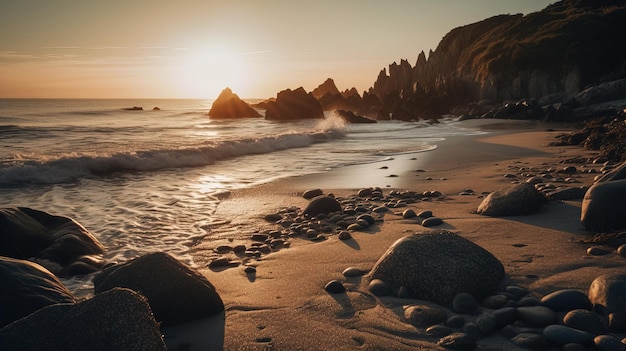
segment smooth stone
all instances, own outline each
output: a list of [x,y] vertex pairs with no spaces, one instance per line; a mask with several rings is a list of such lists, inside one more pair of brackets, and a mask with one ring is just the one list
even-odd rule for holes
[[626,345],[621,342],[616,337],[609,335],[599,335],[594,338],[594,344],[597,349],[601,351],[626,351]]
[[416,215],[419,217],[425,219],[433,216],[433,212],[430,210],[422,210]]
[[561,325],[554,324],[546,327],[543,331],[543,335],[551,342],[557,345],[563,345],[573,343],[588,345],[592,343],[594,336],[584,331],[579,330],[569,327]]
[[518,317],[517,312],[517,308],[513,307],[505,307],[500,309],[489,312],[495,316],[496,316],[497,322],[496,326],[498,329],[503,327],[516,321]]
[[626,332],[626,315],[624,315],[617,313],[610,313],[608,316],[608,327],[610,331],[615,332]]
[[566,344],[561,347],[561,351],[588,351],[588,348],[585,346],[581,344],[575,343],[569,343],[567,344]]
[[342,212],[342,207],[340,203],[334,198],[329,196],[321,196],[314,197],[304,210],[303,214],[310,217],[313,217],[319,214],[326,214],[336,212]]
[[353,223],[348,226],[347,230],[352,231],[359,231],[363,229],[365,229],[361,224],[357,223]]
[[505,287],[504,291],[515,296],[516,300],[521,298],[528,294],[529,292],[527,289],[516,285],[511,285]]
[[302,197],[306,199],[312,199],[323,194],[323,192],[322,190],[318,188],[319,189],[312,189],[308,190],[303,193]]
[[348,231],[342,230],[339,234],[338,236],[339,240],[345,241],[348,240],[352,239],[352,237],[350,233]]
[[266,214],[263,219],[269,222],[276,222],[284,218],[283,217],[281,214],[275,213],[271,213],[273,214]]
[[622,257],[626,257],[626,244],[621,244],[617,249],[617,254]]
[[368,289],[373,295],[381,297],[390,295],[392,292],[392,288],[387,283],[380,279],[372,279],[370,283],[369,284]]
[[536,306],[539,304],[539,300],[536,297],[532,296],[522,297],[518,302],[517,300],[517,307],[523,307]]
[[340,281],[336,280],[332,280],[325,285],[324,289],[329,293],[333,294],[337,294],[344,293],[346,290],[342,283]]
[[397,297],[400,298],[408,299],[412,298],[412,297],[409,290],[404,286],[400,286],[400,287],[398,290]]
[[372,195],[372,189],[367,188],[365,189],[360,189],[358,192],[358,196],[361,197],[367,197]]
[[568,312],[563,318],[563,324],[570,327],[588,332],[591,334],[596,335],[606,333],[607,329],[604,324],[603,319],[597,314],[591,311],[582,309],[576,309]]
[[526,215],[536,212],[542,204],[546,202],[546,198],[543,194],[536,190],[534,186],[526,183],[521,183],[509,188],[502,189],[491,193],[483,199],[476,212],[483,215],[496,217],[503,216]]
[[404,316],[407,321],[411,324],[419,328],[423,328],[437,324],[443,323],[447,317],[446,313],[444,309],[440,307],[432,305],[412,305],[405,308],[404,312]]
[[535,350],[543,350],[547,349],[548,345],[548,341],[545,336],[541,334],[529,333],[520,333],[511,338],[511,342],[517,346],[528,349]]
[[481,314],[477,319],[476,317],[475,323],[478,328],[483,335],[489,335],[493,334],[498,327],[498,321],[497,316],[491,313]]
[[452,328],[462,328],[465,324],[465,320],[462,316],[458,315],[454,315],[452,316],[446,320],[445,325]]
[[375,223],[375,219],[372,215],[368,214],[362,214],[357,217],[357,223],[359,220],[363,220],[369,225],[367,226],[372,225]]
[[421,222],[421,224],[422,226],[427,227],[437,226],[443,224],[443,220],[437,217],[430,217],[425,219]]
[[521,307],[517,308],[518,318],[529,325],[535,327],[545,327],[549,325],[557,323],[557,316],[555,312],[548,308],[544,306],[533,306],[531,307]]
[[447,348],[457,350],[471,350],[477,347],[475,338],[471,335],[465,333],[461,333],[457,332],[444,337],[440,339],[437,343],[437,345]]
[[427,328],[425,332],[425,334],[429,336],[442,337],[449,335],[455,332],[456,331],[452,328],[439,324],[435,325],[433,325]]
[[478,303],[474,296],[470,294],[466,293],[458,293],[453,299],[452,306],[454,312],[464,314],[475,314],[478,309]]
[[354,267],[349,267],[345,269],[344,269],[342,273],[345,277],[356,277],[364,275],[363,269],[362,271],[361,269]]
[[499,294],[496,295],[492,295],[487,297],[481,301],[481,306],[491,309],[497,309],[501,308],[507,303],[508,299],[509,298],[505,295]]
[[404,211],[403,210],[402,216],[404,219],[408,219],[416,217],[417,215],[413,209],[408,209]]
[[463,324],[462,330],[463,332],[472,336],[476,339],[483,337],[483,335],[481,332],[479,327],[474,323],[470,323]]
[[584,196],[581,207],[581,214],[580,221],[586,229],[595,232],[607,232],[626,228],[626,216],[624,216],[624,210],[626,194],[626,179],[610,179],[611,177],[608,173],[588,189]]
[[626,315],[626,275],[620,274],[608,274],[606,275],[602,275],[593,280],[589,288],[588,296],[591,303],[593,304],[595,312],[606,316],[610,313],[617,313],[622,315]]
[[586,294],[576,289],[561,289],[544,296],[540,301],[539,305],[547,307],[556,312],[567,312],[574,309],[591,309],[592,306],[590,301]]
[[611,251],[601,247],[596,246],[592,246],[587,249],[586,253],[591,256],[600,256],[609,254]]

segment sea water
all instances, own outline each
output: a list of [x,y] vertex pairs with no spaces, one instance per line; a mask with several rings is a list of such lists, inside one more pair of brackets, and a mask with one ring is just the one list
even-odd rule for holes
[[[346,124],[328,112],[325,120],[303,120],[292,122],[277,122],[256,118],[229,120],[212,120],[207,116],[212,100],[0,99],[0,207],[23,206],[74,218],[96,236],[106,248],[106,259],[119,262],[150,252],[164,251],[193,266],[189,249],[201,240],[210,240],[212,225],[226,221],[214,215],[222,193],[286,177],[327,171],[347,165],[374,162],[402,153],[433,150],[438,142],[452,135],[477,133],[461,127],[451,119],[443,119],[441,123],[384,121],[374,124]],[[128,109],[136,106],[144,109]]]

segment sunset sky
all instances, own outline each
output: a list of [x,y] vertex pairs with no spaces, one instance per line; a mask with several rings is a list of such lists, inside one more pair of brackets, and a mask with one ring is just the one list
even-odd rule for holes
[[406,58],[413,66],[420,51],[434,50],[443,36],[453,28],[478,21],[497,14],[535,12],[554,2],[542,0],[464,0],[412,1],[320,0],[303,2],[291,0],[243,1],[179,0],[120,0],[98,1],[70,0],[0,0],[0,97],[88,98],[214,98],[226,86],[244,98],[267,98],[284,89],[303,86],[308,92],[331,76],[340,90],[355,86],[361,92],[372,85],[379,71],[393,62]]

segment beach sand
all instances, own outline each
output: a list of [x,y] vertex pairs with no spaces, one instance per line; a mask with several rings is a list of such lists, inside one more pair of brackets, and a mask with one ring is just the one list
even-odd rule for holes
[[[341,196],[356,193],[359,188],[380,186],[386,193],[393,189],[420,191],[437,190],[446,195],[443,199],[408,205],[415,210],[430,210],[445,223],[435,228],[453,231],[483,247],[497,257],[505,266],[507,283],[520,285],[539,298],[557,289],[572,288],[587,291],[592,280],[599,275],[623,271],[625,259],[614,253],[602,256],[586,255],[589,245],[578,242],[591,236],[579,223],[581,201],[551,201],[534,215],[498,218],[487,217],[472,213],[482,201],[482,194],[510,186],[512,182],[526,180],[520,174],[565,167],[564,160],[580,157],[591,158],[598,154],[578,147],[548,147],[554,136],[566,130],[565,126],[529,122],[481,120],[463,122],[469,127],[487,131],[484,135],[454,137],[440,143],[435,151],[397,155],[393,160],[341,168],[326,173],[290,178],[234,192],[218,206],[217,215],[232,221],[214,233],[224,238],[211,243],[203,243],[194,248],[195,262],[205,265],[215,255],[211,249],[230,238],[264,228],[279,228],[263,220],[264,215],[288,206],[305,207],[309,201],[300,197],[303,191],[316,188]],[[215,285],[226,306],[224,350],[421,350],[440,349],[436,344],[438,338],[423,335],[425,331],[403,321],[403,306],[417,303],[417,300],[373,296],[367,290],[367,277],[347,278],[341,274],[347,266],[369,270],[393,242],[409,234],[431,230],[412,220],[397,215],[407,208],[397,208],[385,214],[384,220],[365,231],[351,232],[353,240],[341,241],[335,235],[320,243],[293,237],[290,247],[245,263],[256,268],[256,274],[245,274],[243,265],[220,270],[202,269],[202,273]],[[498,333],[478,341],[479,348],[486,350],[520,350]],[[325,283],[335,279],[341,280],[348,291],[344,294],[329,294],[324,289]],[[596,174],[576,172],[573,186],[590,185]],[[601,164],[574,164],[579,169],[600,169]],[[458,195],[469,187],[476,195]],[[508,178],[504,174],[515,174],[517,178]]]

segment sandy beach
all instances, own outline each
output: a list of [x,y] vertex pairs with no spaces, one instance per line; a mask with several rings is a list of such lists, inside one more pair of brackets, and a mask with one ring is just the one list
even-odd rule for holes
[[[223,243],[233,244],[228,238],[265,229],[280,229],[277,225],[263,221],[263,216],[289,206],[305,207],[309,201],[300,196],[305,190],[318,188],[338,196],[354,195],[360,188],[381,187],[386,194],[393,189],[419,191],[437,190],[445,195],[441,199],[410,204],[407,208],[394,208],[384,214],[384,220],[364,231],[351,232],[353,240],[341,241],[335,234],[320,242],[291,237],[289,247],[226,269],[202,269],[202,273],[215,285],[226,306],[224,350],[436,350],[438,338],[426,336],[424,331],[404,321],[403,307],[418,301],[391,297],[376,297],[367,290],[367,276],[347,278],[341,272],[348,267],[356,267],[368,272],[392,243],[407,235],[431,230],[400,215],[404,209],[430,210],[445,223],[434,228],[450,230],[480,245],[499,259],[505,267],[507,284],[521,285],[538,298],[558,289],[573,288],[586,292],[592,280],[601,274],[622,272],[626,260],[615,253],[601,256],[586,255],[589,245],[578,242],[591,236],[579,223],[581,201],[550,201],[534,215],[496,218],[473,213],[487,193],[525,181],[526,176],[545,170],[563,169],[565,160],[576,158],[592,158],[597,154],[578,147],[548,147],[554,136],[567,130],[566,126],[517,121],[475,120],[463,122],[466,126],[486,131],[484,135],[455,137],[440,143],[435,151],[399,155],[388,161],[341,168],[325,173],[286,179],[234,192],[220,204],[216,213],[222,218],[231,218],[230,224],[214,230],[224,239],[198,245],[194,250],[194,260],[203,267],[217,255],[212,250]],[[477,342],[481,350],[523,350],[496,333]],[[599,170],[602,164],[574,163],[579,172],[569,176],[576,182],[555,185],[579,186],[592,184],[595,174],[579,171],[591,168]],[[345,294],[330,294],[324,290],[325,283],[335,279],[342,281],[347,290]],[[248,266],[256,267],[256,273],[250,274],[243,270]],[[474,195],[459,195],[468,188],[474,191]]]

